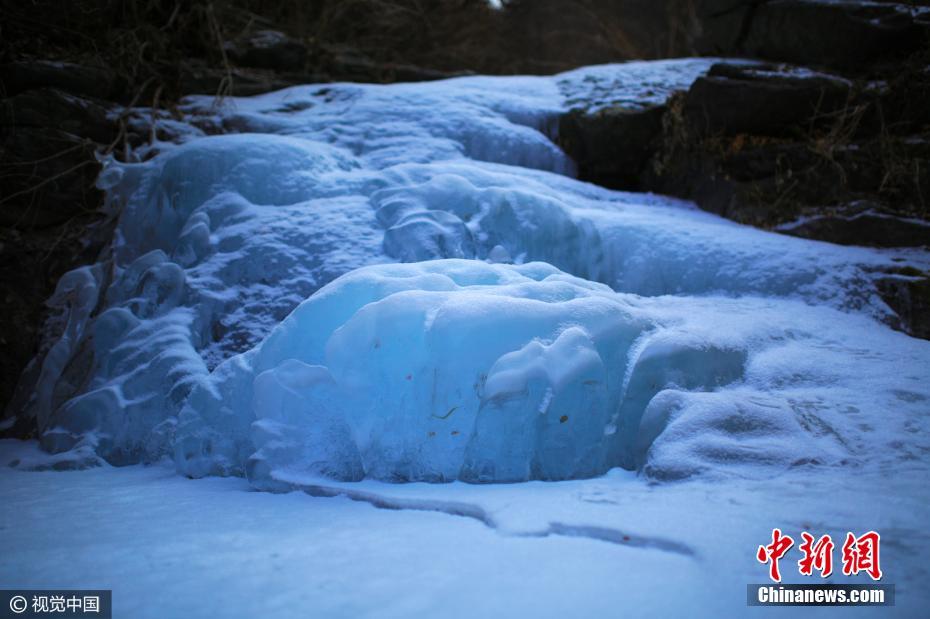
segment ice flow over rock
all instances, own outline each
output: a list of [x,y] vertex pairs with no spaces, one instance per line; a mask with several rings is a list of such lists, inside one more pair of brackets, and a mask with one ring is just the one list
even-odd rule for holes
[[275,471],[296,470],[345,478],[507,480],[595,475],[610,466],[638,467],[656,479],[734,471],[756,474],[802,463],[854,463],[879,427],[890,459],[921,450],[920,418],[928,380],[927,344],[891,332],[877,321],[892,314],[877,294],[869,272],[910,264],[926,269],[927,253],[831,246],[742,227],[662,196],[609,191],[573,180],[573,164],[553,142],[557,116],[569,106],[646,102],[687,85],[714,62],[710,58],[585,68],[555,77],[471,77],[420,84],[303,86],[253,98],[188,100],[182,121],[145,110],[128,121],[158,124],[153,134],[173,138],[138,149],[139,163],[109,164],[100,179],[110,205],[121,213],[113,243],[98,263],[64,276],[52,300],[51,340],[31,369],[23,409],[36,418],[44,448],[123,464],[175,454],[179,470],[190,475],[250,473],[257,484],[274,484]]

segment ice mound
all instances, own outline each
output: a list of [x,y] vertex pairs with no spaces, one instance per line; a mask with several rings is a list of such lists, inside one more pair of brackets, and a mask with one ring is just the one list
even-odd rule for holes
[[546,264],[502,265],[460,260],[443,260],[415,264],[374,266],[357,270],[326,286],[300,306],[257,349],[218,368],[219,383],[195,391],[181,415],[175,454],[179,469],[188,476],[245,472],[259,487],[275,487],[277,478],[304,475],[351,479],[496,482],[590,477],[618,465],[633,469],[640,419],[653,396],[667,386],[699,391],[715,389],[741,379],[747,355],[738,342],[715,341],[705,334],[668,331],[633,297],[618,295],[606,287],[570,276]]
[[[640,311],[606,287],[569,276],[546,264],[495,265],[474,261],[446,260],[416,264],[371,266],[337,279],[298,307],[252,354],[230,361],[229,379],[194,395],[182,414],[175,453],[180,469],[190,475],[234,472],[227,467],[246,464],[249,477],[259,485],[271,482],[275,470],[297,471],[346,479],[428,480],[513,481],[591,476],[608,469],[608,445],[616,433],[616,412],[621,401],[628,348],[651,324]],[[240,432],[238,444],[228,441]]]
[[[769,476],[798,465],[856,466],[868,461],[893,463],[930,445],[915,434],[930,394],[923,384],[930,359],[926,343],[880,328],[867,318],[792,301],[751,298],[646,298],[615,293],[607,287],[571,276],[543,263],[512,265],[450,259],[362,268],[335,280],[302,303],[260,346],[219,366],[210,382],[196,388],[181,413],[175,443],[175,463],[186,476],[246,474],[257,488],[276,489],[302,479],[501,482],[591,477],[616,466],[639,470],[654,480],[673,480],[698,475]],[[877,441],[892,446],[885,455],[868,454]],[[892,424],[885,417],[891,409],[898,411]]]

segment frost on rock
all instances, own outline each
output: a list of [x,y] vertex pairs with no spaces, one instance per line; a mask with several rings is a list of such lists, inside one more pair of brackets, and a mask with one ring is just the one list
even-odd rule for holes
[[[610,106],[621,106],[628,109],[634,109],[664,104],[668,96],[675,91],[685,90],[699,77],[708,71],[720,58],[683,58],[657,61],[636,61],[625,63],[623,71],[616,71],[616,65],[604,65],[584,67],[566,72],[558,76],[558,84],[568,106],[583,108],[591,112]],[[730,62],[752,62],[731,59]]]

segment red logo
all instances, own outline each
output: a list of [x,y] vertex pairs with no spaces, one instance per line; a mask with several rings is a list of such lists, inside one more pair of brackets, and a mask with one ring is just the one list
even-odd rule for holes
[[772,543],[766,546],[759,546],[757,552],[757,559],[761,564],[769,563],[770,578],[776,582],[781,582],[781,577],[778,562],[793,545],[795,541],[789,536],[783,536],[780,529],[774,528],[772,534]]
[[874,531],[870,531],[857,538],[849,531],[842,549],[843,561],[843,574],[848,575],[854,575],[861,571],[865,571],[874,580],[880,580],[882,576],[879,555],[880,535]]
[[[879,550],[880,544],[880,535],[874,531],[870,531],[858,537],[849,531],[842,547],[842,573],[848,577],[865,571],[875,581],[882,579]],[[797,547],[803,556],[797,562],[800,575],[812,576],[815,570],[825,579],[833,573],[833,552],[835,545],[830,535],[823,535],[818,539],[806,531],[801,533],[802,543]],[[772,530],[772,543],[758,547],[756,557],[759,562],[769,566],[769,578],[775,582],[781,582],[779,562],[795,544],[791,536],[783,534],[779,527]]]
[[799,547],[804,556],[798,562],[800,574],[811,576],[814,568],[820,572],[821,577],[826,578],[833,572],[832,559],[832,553],[834,545],[830,535],[824,535],[814,544],[814,537],[807,532],[802,532],[803,543]]

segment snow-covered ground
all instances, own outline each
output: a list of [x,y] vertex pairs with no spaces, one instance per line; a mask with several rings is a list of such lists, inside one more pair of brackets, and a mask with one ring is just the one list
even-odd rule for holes
[[[841,473],[795,475],[787,479],[651,485],[620,469],[598,479],[504,485],[358,483],[315,488],[317,495],[346,491],[355,499],[255,492],[240,478],[184,479],[168,464],[60,472],[21,472],[0,464],[0,486],[5,502],[0,514],[0,581],[9,588],[113,588],[115,617],[409,617],[722,616],[925,617],[930,598],[926,585],[930,571],[924,559],[930,540],[926,527],[930,495],[924,466],[853,478]],[[875,528],[882,532],[884,582],[896,584],[895,608],[746,608],[746,584],[765,582],[765,567],[755,562],[754,549],[769,538],[773,525],[795,533],[800,529],[835,533]],[[3,458],[29,456],[35,446],[2,443]],[[786,582],[806,582],[787,561],[781,562]],[[834,575],[827,582],[868,582],[868,578]]]
[[[687,85],[713,60],[682,60],[585,68],[555,77],[471,77],[421,84],[303,86],[249,99],[191,98],[182,119],[159,118],[155,134],[174,139],[138,149],[138,164],[109,163],[99,182],[122,214],[112,246],[96,265],[67,274],[52,299],[61,335],[36,367],[37,386],[27,406],[43,430],[40,443],[0,443],[2,583],[13,587],[113,587],[118,616],[428,616],[746,615],[746,584],[766,581],[754,552],[778,526],[790,535],[880,531],[885,582],[898,586],[895,609],[856,609],[859,614],[925,615],[930,442],[930,344],[888,328],[894,317],[875,289],[874,273],[930,265],[928,252],[834,246],[743,227],[663,196],[610,191],[573,180],[573,164],[553,142],[558,115],[568,107],[651,104]],[[865,582],[836,574],[832,582]],[[788,564],[786,581],[801,579]]]

